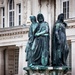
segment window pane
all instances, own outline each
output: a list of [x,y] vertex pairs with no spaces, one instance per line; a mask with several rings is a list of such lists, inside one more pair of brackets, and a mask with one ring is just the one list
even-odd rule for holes
[[9,12],[9,16],[12,16],[12,12]]
[[67,1],[67,18],[69,18],[69,1]]
[[69,18],[69,13],[67,13],[67,18]]
[[12,10],[12,4],[9,4],[9,9]]
[[14,22],[12,22],[12,26],[14,26]]
[[9,12],[9,21],[13,22],[12,21],[12,12]]
[[19,4],[19,13],[21,13],[21,4]]
[[67,7],[69,7],[69,1],[67,1]]
[[63,7],[66,7],[66,2],[63,2]]
[[[15,74],[18,74],[18,62],[19,50],[17,48],[15,51]],[[17,53],[17,51],[18,51],[18,52]]]
[[19,25],[21,25],[21,15],[19,15]]
[[9,3],[9,8],[10,10],[14,9],[14,0],[10,0]]
[[9,20],[10,21],[12,22],[12,17],[10,17]]
[[66,14],[64,14],[64,19],[66,19]]
[[21,19],[21,15],[19,15],[19,22]]
[[14,10],[13,12],[13,17],[14,15]]
[[65,1],[64,3],[63,1],[63,7],[64,19],[70,18],[69,17],[69,1]]
[[13,10],[14,8],[14,0],[13,1]]
[[10,28],[12,26],[12,22],[9,22]]
[[12,16],[13,20],[13,27],[14,25],[14,10],[13,13],[13,18]]
[[69,14],[69,8],[68,6],[67,11]]
[[3,17],[3,29],[5,26],[5,19]]
[[5,16],[5,8],[3,6],[3,16]]
[[14,26],[14,11],[10,11],[12,12],[9,12],[9,26]]
[[64,8],[63,11],[63,13],[66,13],[66,8]]

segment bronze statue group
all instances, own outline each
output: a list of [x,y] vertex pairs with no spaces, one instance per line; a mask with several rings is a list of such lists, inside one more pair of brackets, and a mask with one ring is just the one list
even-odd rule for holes
[[[49,26],[47,22],[44,21],[44,17],[43,14],[39,13],[37,16],[37,21],[35,16],[30,16],[30,19],[32,24],[30,26],[28,37],[29,37],[27,45],[25,50],[27,55],[26,56],[26,61],[28,61],[28,65],[30,68],[33,64],[35,66],[37,65],[48,66],[52,65],[50,66],[67,66],[66,62],[69,50],[69,49],[66,38],[66,33],[65,29],[67,26],[67,25],[64,21],[64,14],[62,13],[58,15],[58,18],[55,24],[54,25],[52,32],[52,41],[51,45],[52,43],[52,48],[48,47],[50,46],[50,41],[49,43],[50,39]],[[51,65],[50,62],[50,57],[51,59]],[[50,50],[51,48],[51,52],[50,54]]]

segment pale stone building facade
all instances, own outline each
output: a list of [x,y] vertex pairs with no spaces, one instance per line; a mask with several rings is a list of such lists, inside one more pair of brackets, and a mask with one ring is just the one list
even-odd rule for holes
[[74,75],[75,73],[75,63],[74,65],[75,61],[74,59],[75,57],[75,50],[74,52],[75,46],[75,31],[74,33],[75,29],[75,12],[74,8],[75,4],[75,0],[56,0],[56,16],[57,18],[58,14],[63,12],[65,16],[65,21],[68,25],[68,28],[66,30],[67,38],[70,48],[68,60],[69,60],[68,63],[69,61],[69,66],[71,66],[72,70],[71,74]]
[[68,65],[71,65],[72,63],[72,71],[73,75],[75,74],[75,64],[74,66],[75,60],[74,61],[75,54],[75,50],[74,52],[75,46],[74,47],[75,43],[75,32],[74,34],[75,26],[75,13],[74,15],[75,11],[74,8],[75,0],[0,0],[0,75],[24,75],[25,73],[23,69],[23,67],[27,66],[27,62],[25,60],[26,55],[25,50],[26,45],[28,38],[28,34],[30,23],[29,17],[30,15],[34,15],[37,16],[37,14],[41,12],[41,14],[42,12],[45,18],[45,22],[46,20],[49,24],[50,29],[50,33],[51,35],[51,31],[55,21],[56,21],[58,14],[62,13],[63,11],[65,15],[65,21],[67,22],[68,26],[68,27],[66,31],[67,35],[67,39],[69,42],[70,48],[71,46],[70,53],[68,59]]

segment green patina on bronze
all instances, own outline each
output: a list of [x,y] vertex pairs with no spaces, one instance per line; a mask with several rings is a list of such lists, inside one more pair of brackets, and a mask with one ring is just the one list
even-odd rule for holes
[[35,35],[38,25],[36,21],[36,17],[34,16],[30,16],[30,19],[32,23],[29,29],[29,32],[28,37],[29,37],[27,45],[25,50],[26,54],[26,61],[28,61],[28,67],[32,62],[32,54],[33,52],[31,48],[32,48],[32,45],[34,41]]
[[49,27],[48,23],[44,21],[44,17],[41,13],[37,15],[37,20],[36,22],[36,17],[34,16],[30,16],[30,19],[32,23],[29,30],[29,33],[28,38],[29,36],[28,42],[26,47],[26,51],[25,49],[27,55],[26,56],[26,61],[28,61],[28,67],[24,67],[23,70],[26,70],[28,75],[31,75],[31,70],[34,74],[34,71],[36,74],[37,70],[41,75],[41,71],[43,74],[43,72],[47,72],[48,70],[48,74],[51,74],[51,72],[55,72],[56,75],[58,75],[61,71],[61,73],[66,74],[71,68],[68,67],[66,63],[67,58],[69,50],[69,49],[66,38],[66,34],[65,29],[67,25],[64,21],[64,15],[62,14],[61,13],[58,17],[58,19],[53,28],[52,37],[52,43],[51,58],[52,63],[51,64],[52,67],[50,67],[49,59],[50,59],[49,44],[50,38],[49,31]]
[[66,33],[65,29],[67,25],[64,21],[64,14],[60,14],[58,17],[58,19],[53,28],[52,39],[52,54],[51,52],[52,58],[51,57],[52,62],[52,66],[66,66],[67,65],[66,62],[69,50],[69,49],[66,38]]
[[27,58],[26,60],[28,61],[28,66],[38,65],[42,65],[46,66],[49,65],[49,59],[50,55],[49,52],[50,54],[49,49],[49,27],[48,23],[44,21],[44,17],[41,13],[37,15],[38,24],[36,21],[36,16],[34,19],[34,16],[31,16],[30,19],[32,23],[29,30],[29,38],[28,43],[26,47],[26,51],[27,55],[26,54]]

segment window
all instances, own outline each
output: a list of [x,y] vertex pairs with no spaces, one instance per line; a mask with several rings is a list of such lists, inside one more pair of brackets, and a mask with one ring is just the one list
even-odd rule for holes
[[9,27],[15,26],[14,25],[14,0],[10,0],[9,3]]
[[69,1],[65,1],[64,3],[63,1],[63,7],[64,19],[68,19],[69,17]]
[[18,68],[19,56],[19,49],[15,49],[15,74],[18,74]]
[[7,55],[8,59],[8,72],[9,74],[7,75],[18,75],[18,69],[19,57],[19,49],[9,49],[8,52],[8,57]]
[[18,4],[18,13],[17,17],[18,21],[17,24],[20,25],[21,25],[21,4]]
[[1,10],[2,10],[2,28],[6,27],[5,26],[5,8],[3,6]]

